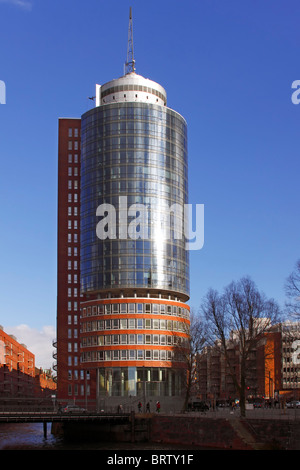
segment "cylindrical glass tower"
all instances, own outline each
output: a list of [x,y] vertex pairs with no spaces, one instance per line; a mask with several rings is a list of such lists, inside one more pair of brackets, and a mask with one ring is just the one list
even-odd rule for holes
[[182,363],[176,359],[176,344],[188,338],[189,308],[186,304],[189,298],[189,263],[183,230],[184,206],[188,201],[187,125],[182,116],[166,106],[166,92],[160,85],[133,72],[97,88],[96,107],[83,114],[81,121],[81,291],[84,296],[81,315],[81,360],[84,367],[97,369],[97,396],[135,396],[142,393],[148,396],[166,396],[179,395],[182,387]]

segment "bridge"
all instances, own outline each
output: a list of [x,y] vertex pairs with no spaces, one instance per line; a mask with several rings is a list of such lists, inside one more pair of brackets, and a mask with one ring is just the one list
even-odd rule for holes
[[0,423],[43,423],[44,429],[44,436],[47,437],[47,423],[62,422],[60,423],[69,422],[80,422],[95,421],[100,423],[123,424],[129,423],[134,414],[133,412],[129,413],[101,413],[85,411],[87,412],[73,412],[69,413],[50,411],[0,411]]

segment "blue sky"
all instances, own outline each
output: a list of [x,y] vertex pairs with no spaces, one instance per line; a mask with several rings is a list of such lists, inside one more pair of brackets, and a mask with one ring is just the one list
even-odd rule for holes
[[[90,108],[96,82],[101,84],[122,75],[127,49],[128,15],[130,5],[133,12],[134,44],[137,73],[156,81],[166,88],[169,106],[183,115],[188,122],[189,176],[190,203],[205,205],[205,243],[202,249],[191,253],[191,307],[197,310],[202,298],[210,287],[221,290],[233,280],[249,275],[263,292],[284,305],[284,282],[300,256],[299,177],[300,107],[291,103],[292,82],[299,79],[300,5],[298,1],[239,0],[151,0],[109,0],[0,0],[0,38],[1,50],[0,79],[6,83],[6,105],[0,104],[0,155],[1,161],[0,184],[1,309],[0,322],[6,331],[15,333],[37,356],[37,364],[48,368],[49,340],[55,337],[56,317],[57,155],[58,117],[77,117]],[[44,345],[45,357],[37,348],[37,336]]]

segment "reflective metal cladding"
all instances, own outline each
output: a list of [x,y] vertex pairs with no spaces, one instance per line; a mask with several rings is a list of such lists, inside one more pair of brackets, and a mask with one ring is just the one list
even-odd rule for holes
[[[176,236],[175,214],[170,209],[177,205],[183,207],[188,201],[187,127],[184,118],[178,113],[162,104],[166,98],[160,85],[149,87],[152,92],[152,102],[148,102],[147,93],[134,73],[103,87],[99,95],[99,105],[82,115],[81,170],[81,289],[85,293],[107,290],[137,289],[173,292],[185,301],[189,299],[189,261],[184,238]],[[107,225],[116,223],[116,231],[108,232],[106,238],[97,236],[97,225],[101,219],[96,213],[100,205],[104,209],[102,216],[107,215]],[[121,217],[120,204],[126,204],[128,209],[135,207],[135,213],[129,210],[127,220]],[[135,84],[130,88],[131,95],[130,102],[124,87],[130,78]],[[144,213],[142,223],[140,217],[142,208],[150,209]],[[158,213],[163,216],[157,220],[153,215]],[[108,214],[110,206],[115,209],[112,214]],[[130,224],[134,224],[134,232],[130,231]],[[101,99],[107,99],[109,103],[103,103]]]

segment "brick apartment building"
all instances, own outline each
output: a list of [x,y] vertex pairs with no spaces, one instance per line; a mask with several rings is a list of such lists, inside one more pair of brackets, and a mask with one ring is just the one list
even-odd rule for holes
[[15,401],[17,399],[21,402],[25,399],[31,400],[38,397],[43,398],[49,397],[51,393],[55,393],[56,389],[56,384],[51,374],[35,367],[35,355],[27,349],[25,345],[18,342],[14,336],[7,333],[0,326],[0,403],[4,403],[8,404],[11,400]]
[[[295,359],[295,352],[300,339],[300,322],[293,323],[287,322],[273,327],[270,332],[266,333],[248,359],[247,370],[246,395],[251,402],[260,399],[289,400],[293,398],[300,399],[300,366],[299,359]],[[204,400],[217,401],[230,401],[237,398],[233,380],[224,357],[217,348],[209,347],[199,357],[198,377],[199,381],[195,389],[195,395]],[[239,376],[239,352],[237,344],[227,353],[231,355],[231,363],[234,367],[236,376]]]

